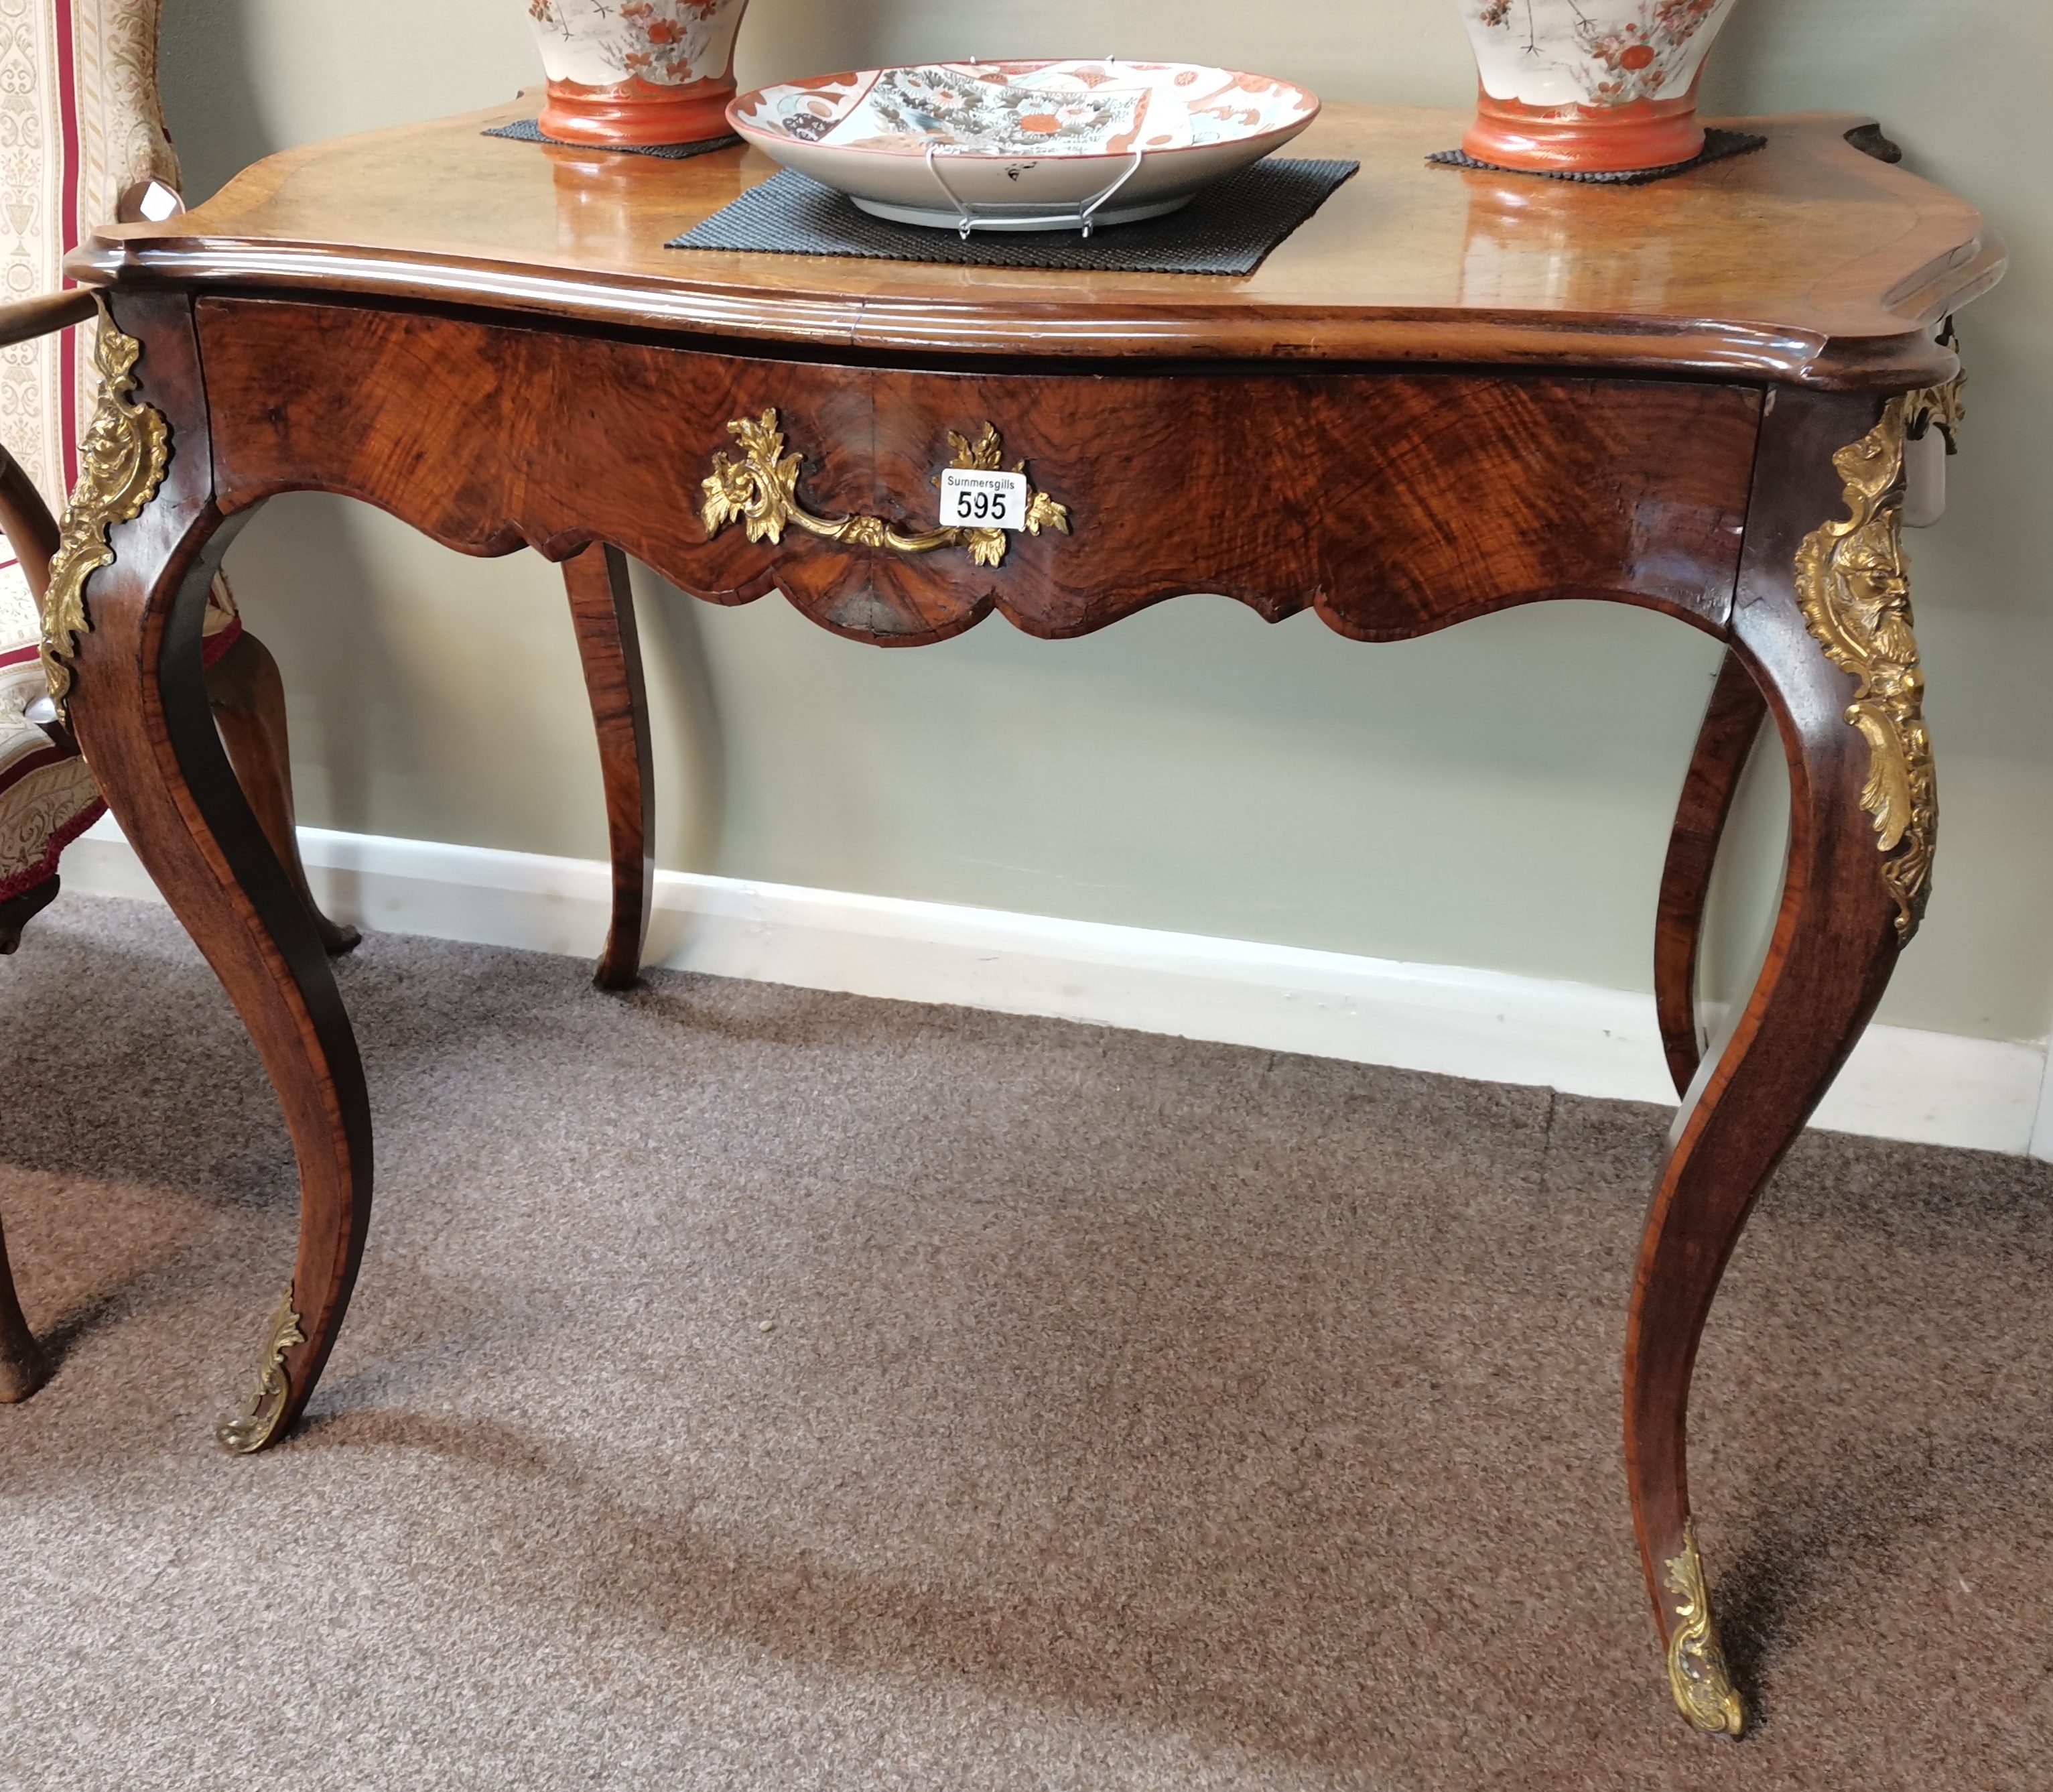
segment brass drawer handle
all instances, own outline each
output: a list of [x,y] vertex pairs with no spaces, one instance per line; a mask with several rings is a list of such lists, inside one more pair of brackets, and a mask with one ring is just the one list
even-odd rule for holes
[[[709,540],[736,520],[744,523],[748,540],[779,542],[790,525],[826,539],[917,556],[957,546],[968,547],[975,564],[995,568],[1003,563],[1008,544],[1005,530],[952,526],[911,534],[881,518],[858,515],[830,520],[812,515],[800,505],[795,490],[804,456],[787,453],[774,407],[757,418],[732,420],[726,426],[744,450],[740,460],[716,452],[712,476],[703,481],[705,498],[702,513]],[[974,443],[950,430],[955,469],[1002,471],[1002,439],[994,425],[986,422],[982,437]],[[1030,489],[1026,529],[1038,536],[1046,525],[1066,535],[1071,532],[1069,510],[1044,492]],[[1011,470],[1024,473],[1023,460]]]

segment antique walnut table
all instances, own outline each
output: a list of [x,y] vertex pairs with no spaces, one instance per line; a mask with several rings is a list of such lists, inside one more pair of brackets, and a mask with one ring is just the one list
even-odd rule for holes
[[[1756,1195],[1863,1030],[1925,903],[1937,812],[1900,538],[1906,478],[1957,421],[1959,367],[1945,319],[1999,277],[2004,253],[1969,205],[1884,162],[1873,127],[1843,116],[1761,120],[1766,148],[1640,189],[1584,187],[1426,165],[1462,133],[1457,115],[1333,107],[1299,147],[1363,168],[1250,278],[1001,271],[877,261],[666,250],[663,244],[773,171],[740,149],[678,163],[485,139],[518,108],[281,154],[190,215],[102,230],[70,264],[110,314],[96,352],[106,377],[45,622],[51,682],[125,833],[234,999],[278,1092],[297,1151],[304,1216],[296,1269],[247,1409],[222,1429],[230,1448],[259,1450],[287,1432],[312,1394],[345,1315],[371,1212],[371,1122],[355,1041],[316,932],[241,795],[210,723],[199,657],[204,594],[230,540],[273,493],[311,488],[358,497],[473,556],[533,548],[564,568],[601,744],[617,890],[600,984],[622,988],[637,977],[650,890],[650,753],[625,555],[706,600],[736,605],[776,589],[821,626],[858,642],[908,646],[948,639],[997,611],[1031,635],[1074,637],[1180,592],[1227,592],[1273,621],[1309,607],[1351,641],[1398,640],[1541,599],[1596,598],[1657,609],[1726,643],[1727,655],[1686,781],[1657,912],[1658,1004],[1681,1107],[1647,1222],[1627,1326],[1625,1456],[1639,1538],[1675,1700],[1694,1724],[1735,1734],[1743,1721],[1713,1629],[1686,1489],[1685,1418],[1693,1362],[1717,1283]],[[1764,713],[1775,718],[1793,793],[1786,886],[1764,970],[1721,1053],[1708,1057],[1693,989],[1706,886],[1740,771]],[[1026,529],[938,527],[938,472],[1024,463],[1034,496]]]

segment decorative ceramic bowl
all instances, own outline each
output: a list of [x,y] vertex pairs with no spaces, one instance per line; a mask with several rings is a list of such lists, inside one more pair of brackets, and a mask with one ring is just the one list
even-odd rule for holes
[[548,80],[549,100],[537,123],[544,135],[564,142],[607,145],[646,145],[700,142],[727,134],[725,110],[736,90],[732,72],[735,41],[748,0],[526,0]]
[[961,230],[1074,229],[1132,222],[1176,210],[1209,182],[1260,159],[1308,128],[1321,108],[1315,96],[1287,81],[1206,66],[1098,60],[931,65],[839,74],[768,88],[737,99],[728,111],[732,128],[786,165],[847,194],[865,210],[891,220]]
[[1481,73],[1478,114],[1462,147],[1474,158],[1505,167],[1558,171],[1614,172],[1671,166],[1700,155],[1705,138],[1696,117],[1696,91],[1705,58],[1734,0],[1459,0]]

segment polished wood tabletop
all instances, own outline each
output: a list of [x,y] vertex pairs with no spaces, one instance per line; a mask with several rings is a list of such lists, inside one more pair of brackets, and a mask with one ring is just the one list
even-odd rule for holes
[[2004,252],[1973,206],[1847,142],[1863,118],[1827,115],[1726,122],[1767,136],[1765,147],[1643,187],[1599,187],[1427,164],[1428,155],[1458,143],[1466,118],[1454,112],[1330,104],[1289,154],[1359,160],[1361,171],[1248,277],[979,269],[838,257],[669,250],[663,246],[776,171],[762,151],[740,148],[682,161],[527,144],[482,133],[536,109],[520,101],[465,117],[387,130],[285,152],[251,168],[194,213],[163,222],[103,229],[79,260],[80,278],[296,288],[483,305],[653,328],[882,351],[1639,367],[1862,390],[1930,384],[1951,373],[1930,327],[1995,282]]
[[[1901,536],[1909,466],[1950,442],[1963,415],[1953,312],[2000,276],[2004,252],[1971,205],[1882,159],[1867,120],[1832,115],[1748,120],[1766,146],[1645,187],[1599,187],[1428,165],[1466,122],[1455,113],[1332,106],[1294,152],[1359,160],[1360,171],[1247,277],[1008,270],[828,257],[673,250],[664,246],[774,171],[739,147],[678,163],[486,137],[520,104],[290,151],[249,171],[190,216],[101,230],[69,263],[108,308],[96,352],[107,379],[45,611],[45,666],[122,828],[239,1006],[286,1113],[300,1171],[300,1245],[253,1392],[222,1440],[253,1452],[285,1439],[317,1385],[349,1306],[372,1210],[371,1111],[362,1063],[320,932],[223,757],[202,676],[200,630],[213,576],[234,533],[276,493],[313,489],[356,497],[469,554],[536,550],[561,564],[599,741],[615,892],[600,986],[622,989],[638,977],[654,873],[652,757],[626,555],[698,599],[737,605],[776,591],[835,635],[877,646],[919,646],[1001,615],[1036,638],[1078,636],[1181,592],[1224,592],[1273,621],[1309,607],[1348,641],[1400,640],[1514,606],[1571,597],[1643,606],[1718,639],[1728,652],[1686,776],[1655,907],[1654,988],[1679,1110],[1644,1229],[1625,1329],[1625,1476],[1673,1699],[1699,1729],[1737,1735],[1743,1700],[1720,1649],[1688,1491],[1687,1412],[1699,1338],[1753,1201],[1859,1038],[1924,913],[1937,843],[1938,793]],[[1713,1050],[1697,1000],[1697,952],[1717,851],[1749,754],[1771,720],[1790,776],[1791,827],[1781,906],[1757,984]],[[1023,529],[933,527],[945,470],[1024,470],[1034,495]]]

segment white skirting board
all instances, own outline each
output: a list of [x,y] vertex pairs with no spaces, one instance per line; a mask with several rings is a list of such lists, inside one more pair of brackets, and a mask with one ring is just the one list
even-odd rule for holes
[[[1464,968],[1408,964],[1276,945],[693,874],[660,872],[649,946],[651,965],[912,1001],[952,1004],[1672,1106],[1651,995]],[[318,898],[333,916],[371,928],[595,958],[606,929],[609,875],[601,863],[304,828],[301,846]],[[2045,1046],[1876,1026],[1870,1029],[1816,1118],[1819,1126],[1878,1137],[2053,1157],[2053,1120],[2041,1118]],[[112,820],[104,820],[70,848],[62,869],[69,887],[152,899],[156,893]]]

